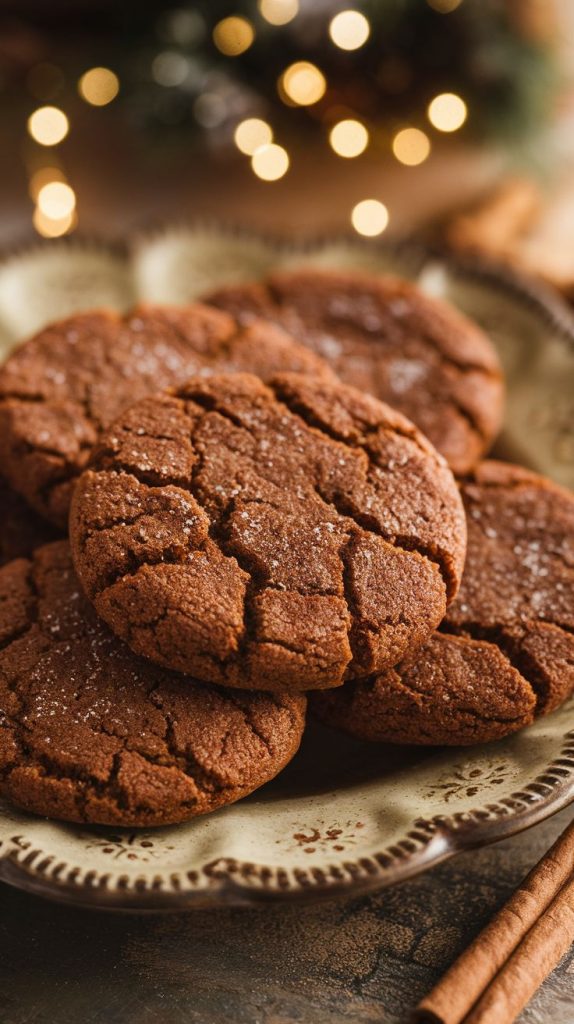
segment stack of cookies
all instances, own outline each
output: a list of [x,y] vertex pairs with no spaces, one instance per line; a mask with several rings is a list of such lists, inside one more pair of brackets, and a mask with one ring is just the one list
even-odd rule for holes
[[556,707],[574,690],[574,496],[525,469],[484,459],[501,424],[504,390],[499,361],[488,339],[474,324],[404,281],[357,274],[303,270],[221,290],[186,308],[141,307],[126,316],[93,311],[50,326],[15,350],[0,371],[0,793],[26,810],[64,820],[131,826],[172,824],[234,802],[274,777],[299,749],[307,712],[362,739],[407,744],[468,744],[500,738]]

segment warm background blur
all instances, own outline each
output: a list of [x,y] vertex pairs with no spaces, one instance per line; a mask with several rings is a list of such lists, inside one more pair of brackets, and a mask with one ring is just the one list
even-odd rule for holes
[[[301,0],[213,0],[134,3],[109,0],[0,0],[0,244],[7,245],[37,236],[55,237],[75,232],[118,238],[140,225],[201,216],[273,230],[301,233],[338,228],[371,235],[399,235],[438,224],[454,244],[488,249],[524,261],[569,290],[574,261],[568,250],[574,224],[574,4],[567,0]],[[478,213],[452,220],[452,213],[479,201]]]

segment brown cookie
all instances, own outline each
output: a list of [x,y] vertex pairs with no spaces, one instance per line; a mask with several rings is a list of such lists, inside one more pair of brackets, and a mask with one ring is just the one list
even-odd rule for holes
[[284,374],[266,386],[251,374],[196,377],[174,393],[160,394],[135,405],[114,423],[77,486],[70,517],[73,557],[84,588],[101,616],[138,654],[210,682],[246,688],[306,690],[340,685],[344,679],[395,664],[413,644],[423,642],[443,617],[448,598],[456,593],[464,559],[465,525],[462,504],[451,472],[426,439],[402,415],[352,388],[315,378]]
[[0,476],[0,566],[16,558],[29,556],[37,546],[58,538],[60,532],[35,513],[17,493]]
[[574,691],[574,496],[544,478],[518,467],[492,461],[483,463],[461,487],[468,520],[467,560],[459,595],[449,609],[439,632],[393,670],[349,685],[337,694],[315,695],[312,706],[316,714],[326,722],[362,738],[390,742],[459,745],[496,739],[530,723],[535,716],[554,710]]
[[260,321],[242,327],[231,315],[198,305],[183,308],[139,307],[124,317],[106,310],[81,314],[48,327],[17,349],[0,370],[0,468],[10,483],[41,514],[59,526],[66,526],[71,492],[103,430],[131,403],[164,387],[184,383],[190,376],[218,371],[250,371],[265,379],[282,370],[333,375],[318,357],[288,337],[281,329]]
[[370,393],[402,412],[426,434],[457,475],[468,473],[490,447],[502,421],[504,387],[499,361],[491,342],[479,328],[448,305],[421,292],[416,286],[403,280],[360,273],[305,269],[295,272],[276,272],[260,283],[229,286],[207,295],[204,301],[228,310],[248,323],[252,315],[263,316],[281,325],[330,363],[342,381]]
[[156,826],[176,823],[234,802],[273,778],[296,753],[304,727],[305,698],[296,695],[228,692],[161,669],[137,657],[110,633],[81,593],[66,540],[38,548],[31,560],[18,559],[0,569],[0,793],[26,810],[64,820],[123,826]]

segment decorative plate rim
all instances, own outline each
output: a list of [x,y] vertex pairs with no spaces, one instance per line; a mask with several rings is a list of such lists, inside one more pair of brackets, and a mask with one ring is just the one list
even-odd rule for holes
[[424,264],[434,259],[446,264],[455,277],[468,277],[483,281],[528,303],[547,324],[574,344],[574,309],[560,293],[542,278],[538,278],[516,264],[476,250],[459,251],[446,244],[410,235],[393,238],[369,239],[344,230],[334,230],[293,237],[277,232],[254,229],[240,223],[220,221],[215,218],[188,217],[164,223],[151,222],[133,229],[126,237],[82,232],[56,239],[34,238],[29,234],[4,244],[0,250],[0,268],[10,260],[44,250],[79,248],[98,250],[129,259],[136,255],[146,244],[166,235],[199,230],[230,237],[262,242],[280,252],[298,251],[302,253],[337,244],[349,244],[361,250],[408,256],[422,268]]
[[8,843],[0,839],[0,881],[36,894],[74,904],[111,910],[158,911],[222,905],[251,905],[274,900],[296,899],[305,900],[352,893],[357,895],[398,884],[460,852],[490,844],[525,830],[564,808],[574,800],[574,729],[566,733],[560,755],[549,763],[529,784],[499,800],[450,815],[436,815],[428,819],[420,817],[402,839],[381,851],[326,868],[314,867],[270,867],[232,858],[219,858],[189,872],[173,874],[167,879],[158,872],[149,882],[145,878],[87,870],[59,861],[20,836],[14,836]]
[[[396,885],[462,851],[486,845],[529,828],[574,802],[574,729],[563,734],[561,752],[531,782],[502,799],[452,814],[418,819],[404,837],[380,852],[322,867],[272,867],[232,858],[221,858],[207,862],[192,871],[132,876],[113,871],[99,871],[65,863],[18,834],[0,842],[0,881],[29,892],[69,904],[106,910],[148,912],[230,905],[255,905],[273,900],[306,900],[363,893]],[[279,251],[311,251],[337,243],[413,261],[413,269],[435,262],[447,267],[454,277],[482,281],[524,303],[554,332],[574,347],[574,312],[558,292],[520,269],[477,253],[458,254],[447,247],[424,243],[415,238],[367,240],[345,232],[328,232],[303,238],[291,238],[209,220],[194,219],[135,231],[124,241],[79,235],[57,240],[40,240],[5,246],[0,254],[0,265],[44,249],[90,249],[131,260],[145,244],[168,234],[198,230],[263,242]]]

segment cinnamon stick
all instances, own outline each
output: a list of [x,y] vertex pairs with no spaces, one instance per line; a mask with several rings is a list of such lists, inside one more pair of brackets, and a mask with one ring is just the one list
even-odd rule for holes
[[560,890],[548,909],[530,930],[465,1020],[465,1024],[510,1024],[518,1015],[544,980],[569,949],[574,939],[574,877]]
[[[416,1008],[414,1020],[420,1024],[475,1024],[495,1021],[500,1024],[513,1020],[515,1016],[574,940],[574,880],[569,877],[574,874],[574,821],[568,827],[523,881],[519,888]],[[488,1005],[486,1000],[495,998],[499,1007],[506,1005],[508,1010],[487,1011],[493,1015],[466,1018],[471,1011],[483,1013],[478,1002]],[[500,978],[492,988],[494,995],[487,996],[486,989],[500,971]],[[511,956],[507,972],[501,970]]]

